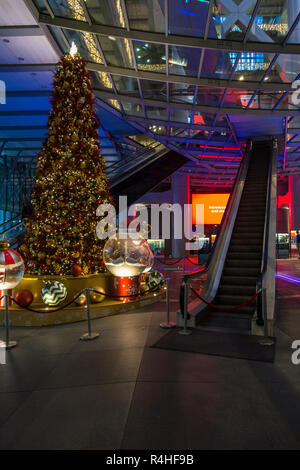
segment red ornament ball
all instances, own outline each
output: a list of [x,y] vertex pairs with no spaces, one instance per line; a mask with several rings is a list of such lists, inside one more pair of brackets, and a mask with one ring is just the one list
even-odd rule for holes
[[82,269],[80,265],[76,264],[74,265],[73,265],[70,271],[71,273],[71,275],[76,276],[80,276],[82,272]]
[[27,290],[22,290],[18,292],[15,297],[16,301],[24,308],[29,306],[33,301],[33,295],[31,291]]

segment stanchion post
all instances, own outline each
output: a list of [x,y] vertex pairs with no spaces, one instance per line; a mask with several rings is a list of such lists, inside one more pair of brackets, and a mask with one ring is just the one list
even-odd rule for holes
[[274,340],[269,337],[268,332],[268,325],[266,299],[265,289],[263,286],[262,291],[262,306],[263,310],[264,328],[264,337],[260,342],[261,345],[266,346],[271,346],[274,344]]
[[164,322],[160,323],[160,327],[166,329],[174,328],[176,325],[176,323],[172,322],[170,322],[170,289],[169,291],[170,278],[167,278],[166,281],[166,322]]
[[4,290],[4,296],[3,294],[5,305],[5,346],[7,350],[13,348],[18,345],[16,341],[10,341],[9,336],[9,313],[8,309],[9,301],[9,296],[7,290]]
[[193,332],[191,330],[187,329],[187,323],[188,305],[188,286],[186,281],[184,284],[184,325],[183,329],[178,332],[181,335],[189,335]]
[[89,289],[85,287],[84,291],[86,299],[86,303],[87,319],[88,333],[86,333],[79,338],[83,341],[92,340],[93,340],[99,337],[99,333],[92,333],[91,330],[90,310],[89,301]]

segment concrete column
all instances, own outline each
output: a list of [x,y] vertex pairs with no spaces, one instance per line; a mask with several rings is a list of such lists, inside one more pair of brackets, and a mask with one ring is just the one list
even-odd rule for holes
[[300,230],[300,175],[289,175],[290,201],[290,211],[289,209],[290,217],[290,230]]
[[181,220],[182,228],[182,239],[175,239],[173,226],[171,226],[172,248],[172,254],[173,258],[180,258],[184,256],[185,252],[185,243],[186,241],[184,235],[184,205],[189,203],[189,176],[176,173],[172,176],[172,185],[173,199],[173,203],[180,204],[182,211],[182,222]]

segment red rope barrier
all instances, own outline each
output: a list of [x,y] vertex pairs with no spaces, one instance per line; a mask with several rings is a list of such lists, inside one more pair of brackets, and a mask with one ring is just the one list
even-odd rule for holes
[[62,310],[70,305],[76,301],[82,293],[83,292],[80,292],[69,302],[66,304],[53,310],[47,310],[49,311],[43,310],[36,310],[29,307],[25,307],[23,306],[11,296],[9,296],[14,303],[15,303],[20,307],[26,310],[36,313],[54,313],[58,311]]
[[[51,310],[41,310],[33,309],[29,307],[25,307],[23,306],[17,301],[13,297],[9,296],[13,302],[23,309],[36,313],[54,313],[63,309],[69,306],[77,300],[83,293],[82,291],[76,295],[71,301],[64,305],[55,309]],[[155,286],[142,293],[140,293],[133,295],[123,295],[119,296],[106,294],[107,293],[100,292],[94,289],[90,289],[88,290],[110,298],[135,298],[146,294],[161,287],[164,283],[164,281],[162,281],[162,282]]]
[[193,288],[191,286],[191,290],[196,296],[210,307],[216,310],[228,312],[231,312],[239,309],[249,304],[258,296],[261,291],[261,289],[246,301],[243,303],[239,305],[232,308],[226,308],[220,307],[216,305],[212,304],[200,296],[197,291]]

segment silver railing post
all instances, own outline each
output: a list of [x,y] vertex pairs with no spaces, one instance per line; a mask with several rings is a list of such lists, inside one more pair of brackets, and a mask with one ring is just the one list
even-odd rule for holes
[[5,305],[5,316],[4,320],[5,324],[5,345],[6,349],[11,349],[18,345],[16,341],[10,341],[9,336],[9,313],[8,309],[9,303],[9,296],[7,290],[3,290],[4,294],[3,294]]
[[166,322],[164,322],[160,323],[160,327],[165,329],[174,328],[176,325],[176,323],[172,322],[170,322],[170,288],[169,290],[170,282],[170,278],[167,278],[166,281]]
[[82,341],[93,340],[99,337],[99,333],[92,333],[91,330],[90,308],[89,301],[89,289],[87,288],[86,287],[83,291],[85,295],[86,299],[86,303],[87,319],[88,333],[83,334],[80,338]]
[[184,284],[184,325],[183,329],[178,332],[181,335],[189,335],[193,332],[191,330],[187,329],[187,324],[188,306],[188,285],[186,281]]
[[264,336],[262,340],[261,339],[260,344],[266,346],[270,346],[274,344],[274,340],[269,337],[268,332],[268,324],[267,313],[266,298],[266,294],[265,290],[266,290],[263,286],[262,289],[262,308],[263,312],[264,328]]

